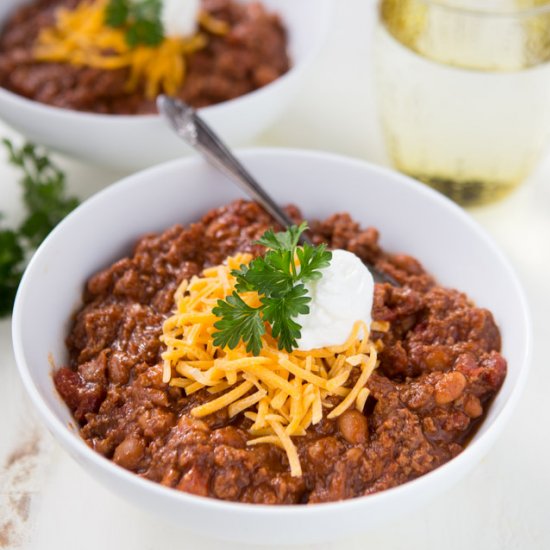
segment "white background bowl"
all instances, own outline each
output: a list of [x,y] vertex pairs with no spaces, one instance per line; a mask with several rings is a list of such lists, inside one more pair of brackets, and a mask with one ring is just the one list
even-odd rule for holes
[[[157,163],[182,156],[188,149],[157,115],[105,115],[80,112],[48,106],[22,97],[0,87],[0,118],[29,139],[38,143],[88,162],[125,170],[145,168]],[[292,66],[288,72],[269,85],[235,99],[201,109],[200,113],[225,140],[233,146],[248,142],[278,118],[299,86],[305,70],[319,49],[328,31],[332,0],[261,0],[268,9],[279,13],[288,31],[289,49]],[[27,4],[30,0],[1,0],[0,5],[0,26],[16,6]]]
[[279,202],[298,204],[307,218],[325,217],[337,211],[347,211],[364,225],[374,225],[382,231],[381,243],[388,251],[409,253],[420,259],[442,284],[465,290],[480,306],[491,309],[502,332],[503,352],[509,363],[508,375],[479,431],[462,454],[440,468],[416,480],[378,494],[336,503],[305,506],[266,506],[229,503],[182,493],[140,478],[91,451],[72,426],[70,413],[55,391],[47,359],[50,353],[58,366],[66,362],[65,338],[72,312],[79,306],[83,285],[90,275],[129,252],[132,244],[142,233],[161,230],[176,222],[187,223],[197,219],[209,209],[224,204],[241,195],[237,189],[200,159],[179,160],[133,175],[88,200],[57,227],[34,255],[20,286],[13,315],[14,350],[23,382],[46,425],[69,453],[108,487],[134,502],[189,529],[227,540],[239,540],[258,544],[313,543],[357,534],[417,507],[456,482],[482,458],[510,416],[525,381],[531,348],[530,320],[523,292],[511,267],[483,230],[460,208],[428,188],[392,171],[338,156],[300,151],[260,150],[244,152],[241,157]]

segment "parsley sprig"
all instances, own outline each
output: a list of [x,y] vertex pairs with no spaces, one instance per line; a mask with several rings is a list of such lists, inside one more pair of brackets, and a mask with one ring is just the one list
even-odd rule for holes
[[3,142],[8,151],[10,163],[21,169],[24,174],[20,181],[23,191],[23,201],[26,211],[26,216],[18,228],[0,227],[0,317],[11,313],[15,296],[24,268],[26,259],[50,232],[79,202],[76,198],[66,196],[64,173],[43,153],[32,144],[26,144],[18,148],[5,138]]
[[0,228],[0,317],[8,314],[11,312],[17,289],[22,275],[24,255],[23,248],[18,233],[10,229],[4,229]]
[[[230,273],[236,278],[235,291],[224,300],[219,300],[212,312],[221,319],[213,325],[217,330],[213,335],[214,344],[221,347],[235,348],[241,340],[246,344],[246,350],[258,356],[262,346],[261,337],[266,333],[266,323],[270,324],[273,337],[277,339],[279,349],[290,352],[297,347],[297,341],[301,335],[301,326],[292,318],[309,313],[309,305],[311,298],[304,283],[322,278],[321,270],[330,264],[332,253],[326,249],[326,245],[313,246],[307,243],[298,246],[301,234],[308,228],[307,223],[303,222],[300,226],[291,226],[287,231],[276,233],[270,228],[257,242],[267,248],[267,253],[254,259],[247,265],[243,265]],[[256,308],[250,306],[241,298],[240,294],[251,291],[257,292],[260,298],[261,305]],[[298,266],[294,259],[298,258]]]
[[155,46],[161,43],[164,37],[164,31],[161,19],[162,0],[109,0],[105,10],[105,22],[108,26],[125,29],[125,39],[127,44],[132,47],[142,44],[148,46]]

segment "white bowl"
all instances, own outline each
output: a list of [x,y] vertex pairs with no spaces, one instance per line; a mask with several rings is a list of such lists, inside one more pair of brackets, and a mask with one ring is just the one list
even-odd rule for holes
[[[158,115],[107,115],[88,113],[53,107],[25,98],[0,87],[0,118],[32,141],[88,162],[125,170],[134,170],[148,167],[160,162],[181,157],[189,151],[183,143],[166,125]],[[292,66],[288,72],[269,85],[235,99],[201,109],[200,113],[225,140],[233,146],[248,142],[275,121],[281,114],[299,86],[307,67],[318,51],[328,31],[332,0],[261,0],[269,9],[280,14],[288,30],[289,50]],[[0,27],[16,6],[27,4],[30,0],[2,0],[0,7]]]
[[87,470],[108,487],[137,504],[194,531],[227,540],[277,544],[321,542],[359,533],[419,506],[460,479],[482,458],[509,418],[524,383],[531,351],[530,319],[523,291],[510,265],[485,232],[459,207],[425,186],[389,170],[342,157],[312,152],[258,149],[244,152],[239,156],[280,203],[298,204],[307,218],[324,217],[339,211],[347,211],[363,224],[380,228],[382,246],[391,251],[412,253],[443,283],[465,291],[481,306],[491,309],[502,332],[503,352],[508,361],[509,372],[482,425],[464,452],[438,469],[418,479],[385,492],[341,502],[303,506],[268,506],[232,503],[190,495],[141,479],[91,450],[79,436],[69,412],[53,386],[48,360],[50,353],[58,366],[66,361],[65,339],[72,313],[79,307],[84,283],[90,275],[129,252],[134,241],[143,233],[162,230],[177,222],[190,223],[210,209],[242,196],[240,191],[200,159],[174,161],[129,177],[94,196],[66,218],[50,235],[33,257],[20,285],[13,317],[13,334],[15,354],[23,382],[43,420],[62,446]]

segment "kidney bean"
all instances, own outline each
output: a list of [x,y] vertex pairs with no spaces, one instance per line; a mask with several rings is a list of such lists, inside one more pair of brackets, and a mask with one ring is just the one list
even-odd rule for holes
[[367,418],[360,412],[354,409],[349,409],[342,414],[342,415],[338,417],[338,427],[345,440],[352,444],[358,444],[365,443],[368,438],[368,425]]
[[454,372],[447,373],[435,384],[435,402],[439,405],[447,404],[460,397],[466,386],[466,378],[462,373],[454,371]]
[[480,400],[474,395],[470,394],[466,396],[464,403],[464,412],[471,418],[477,418],[483,414],[483,409]]
[[145,446],[143,441],[139,436],[131,435],[125,438],[116,448],[114,452],[113,461],[117,464],[127,469],[134,470],[137,468],[145,452]]

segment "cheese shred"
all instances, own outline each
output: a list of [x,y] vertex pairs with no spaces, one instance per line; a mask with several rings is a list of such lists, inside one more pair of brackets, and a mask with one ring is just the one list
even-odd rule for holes
[[[357,321],[348,339],[344,344],[305,352],[298,350],[288,353],[278,349],[276,340],[267,332],[262,338],[262,349],[257,357],[247,352],[242,341],[234,350],[216,347],[212,343],[214,323],[219,319],[211,312],[217,301],[225,298],[233,289],[235,281],[230,271],[250,262],[251,255],[241,254],[227,259],[226,264],[204,270],[202,276],[183,281],[175,294],[175,313],[164,322],[161,339],[165,347],[163,358],[163,381],[181,389],[188,395],[204,389],[211,398],[190,410],[192,416],[201,418],[227,407],[230,418],[242,413],[251,423],[248,445],[273,444],[283,449],[287,455],[291,476],[302,476],[302,471],[298,451],[292,437],[304,436],[309,426],[320,423],[328,408],[327,419],[336,418],[352,406],[362,412],[369,394],[366,384],[369,377],[377,366],[377,346],[368,339],[369,330],[362,321]],[[252,291],[240,296],[252,307],[259,306],[259,296]]]

